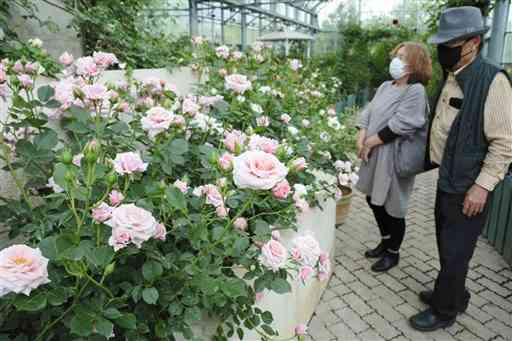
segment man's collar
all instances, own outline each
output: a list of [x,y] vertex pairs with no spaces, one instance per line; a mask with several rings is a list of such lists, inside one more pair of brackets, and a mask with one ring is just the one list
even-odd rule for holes
[[475,55],[471,61],[458,69],[452,73],[454,74],[452,75],[456,76],[458,75],[469,66],[471,65],[478,59],[479,55],[478,53],[477,55]]

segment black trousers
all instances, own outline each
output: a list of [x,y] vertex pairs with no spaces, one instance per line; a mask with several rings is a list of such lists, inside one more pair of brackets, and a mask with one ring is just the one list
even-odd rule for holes
[[400,248],[403,241],[405,235],[406,223],[404,218],[397,218],[393,217],[387,213],[384,206],[379,206],[371,204],[371,197],[367,197],[367,201],[369,205],[372,210],[378,225],[384,245],[391,251],[398,252]]
[[488,207],[488,203],[482,214],[468,219],[463,213],[464,194],[451,194],[443,192],[438,189],[436,197],[435,215],[436,223],[436,236],[440,262],[440,270],[435,284],[432,307],[437,314],[444,318],[451,318],[457,316],[457,311],[467,305],[470,298],[470,294],[465,285],[469,264],[474,252],[478,238],[482,232],[486,222]]

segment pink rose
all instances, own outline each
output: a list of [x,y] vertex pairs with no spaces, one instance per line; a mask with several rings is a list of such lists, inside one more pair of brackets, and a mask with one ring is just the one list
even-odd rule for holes
[[215,95],[217,96],[201,96],[199,99],[199,104],[202,106],[206,107],[210,107],[214,105],[218,102],[224,99],[223,98],[223,97],[219,95]]
[[82,76],[89,77],[93,77],[99,75],[100,71],[95,62],[93,58],[94,57],[87,56],[86,57],[82,57],[76,60],[75,64],[76,68],[76,74]]
[[27,63],[25,66],[25,72],[29,74],[37,74],[41,66],[38,62],[35,62],[31,63]]
[[19,59],[18,62],[17,60],[13,66],[13,70],[17,73],[21,73],[24,72],[24,68],[23,64]]
[[184,126],[186,122],[185,118],[181,115],[173,115],[171,122],[171,125],[178,127],[182,127]]
[[264,297],[265,296],[263,292],[256,292],[255,295],[255,301],[257,302],[261,302],[261,301]]
[[148,136],[153,139],[159,134],[165,131],[169,128],[171,124],[173,119],[173,115],[165,109],[158,106],[154,107],[147,111],[146,116],[141,119],[142,128],[148,132]]
[[275,198],[282,200],[286,199],[290,193],[291,189],[291,188],[287,180],[286,179],[282,181],[276,184],[276,185],[272,190],[272,192]]
[[279,146],[279,142],[276,140],[258,135],[252,135],[249,142],[248,146],[250,150],[258,150],[266,152],[266,153],[275,154]]
[[288,170],[285,165],[280,162],[274,155],[260,151],[248,151],[234,159],[234,165],[233,176],[235,185],[240,188],[248,188],[258,190],[262,189],[267,190],[271,189],[278,183],[284,180],[288,174]]
[[232,54],[232,58],[234,61],[238,61],[243,58],[243,53],[239,51],[234,51]]
[[304,157],[301,157],[293,161],[292,162],[292,168],[293,168],[298,171],[302,171],[307,168],[307,163]]
[[229,47],[225,45],[224,45],[216,48],[216,53],[217,57],[227,59],[229,58],[230,52]]
[[234,157],[233,154],[225,152],[218,160],[220,168],[225,171],[226,171],[230,170],[233,166],[233,161]]
[[98,207],[92,209],[92,217],[95,221],[100,223],[104,222],[112,217],[112,214],[113,208],[106,204],[106,203],[102,202]]
[[240,218],[235,219],[234,223],[234,227],[241,231],[243,231],[247,230],[248,224],[246,219],[242,217],[238,217]]
[[196,103],[196,98],[192,96],[187,96],[183,101],[182,105],[182,109],[183,113],[188,114],[191,116],[194,116],[199,113],[200,109],[201,109],[200,105]]
[[108,244],[113,247],[116,252],[121,249],[129,245],[131,241],[131,236],[130,231],[122,228],[112,229],[112,234],[108,241]]
[[202,192],[207,198],[206,203],[212,205],[216,207],[222,206],[224,205],[224,201],[220,192],[217,186],[210,184],[209,184],[202,187]]
[[237,130],[232,131],[225,134],[224,143],[224,144],[229,151],[234,152],[235,152],[243,146],[245,142],[246,136],[241,132]]
[[198,45],[202,45],[205,41],[205,39],[203,37],[199,36],[193,36],[191,42],[192,40],[192,44],[198,46]]
[[129,103],[127,102],[119,102],[116,108],[117,111],[126,113],[129,112],[130,108]]
[[271,239],[270,241],[263,245],[262,250],[261,248],[262,253],[260,257],[260,263],[269,269],[273,270],[275,272],[282,268],[286,265],[288,254],[288,252],[284,246],[279,242],[275,240]]
[[84,155],[83,153],[79,153],[79,154],[73,156],[72,162],[75,166],[80,167],[81,165],[81,160],[83,159]]
[[7,79],[7,72],[6,74],[5,66],[2,64],[0,64],[0,83],[2,83],[6,81]]
[[173,185],[177,188],[183,193],[187,193],[188,191],[188,186],[187,182],[179,180],[176,180]]
[[273,230],[271,234],[272,238],[273,239],[279,241],[281,238],[280,232],[277,230]]
[[291,256],[294,261],[299,263],[302,262],[302,256],[300,250],[298,248],[294,247],[293,249],[292,247],[291,253],[290,251]]
[[86,85],[81,89],[84,93],[86,98],[91,101],[99,101],[108,100],[110,96],[110,95],[107,88],[104,85],[97,83],[90,85]]
[[308,212],[310,208],[309,204],[306,200],[302,199],[299,199],[295,201],[295,207],[302,213],[306,213]]
[[224,77],[227,76],[228,72],[226,69],[222,68],[223,69],[219,69],[219,72],[218,70],[220,76]]
[[136,172],[143,172],[148,168],[148,164],[143,162],[139,154],[132,152],[121,153],[117,154],[115,160],[113,160],[114,169],[117,173],[121,175],[128,174],[132,174]]
[[296,59],[292,59],[290,62],[290,66],[292,70],[297,71],[303,66],[300,60]]
[[320,280],[324,280],[328,278],[328,276],[331,271],[331,264],[330,259],[328,254],[324,252],[323,251],[320,255],[319,260],[319,272],[318,276]]
[[227,90],[232,90],[236,93],[239,94],[243,94],[248,90],[252,88],[252,83],[248,80],[246,76],[238,74],[234,74],[225,77],[225,86]]
[[75,86],[74,82],[70,79],[60,79],[54,86],[54,99],[61,103],[64,106],[70,106],[74,100],[74,92]]
[[281,121],[285,124],[287,124],[291,121],[291,117],[287,114],[282,114],[280,117]]
[[224,218],[228,216],[229,210],[225,206],[221,205],[221,206],[216,207],[216,213],[219,218]]
[[301,267],[299,271],[299,276],[300,280],[304,283],[305,282],[313,275],[314,271],[314,269],[310,266],[306,265],[306,266]]
[[256,119],[256,121],[258,126],[261,127],[268,127],[270,124],[270,118],[267,116],[261,116]]
[[0,297],[12,292],[17,294],[22,293],[28,296],[35,289],[42,285],[50,282],[47,269],[48,259],[44,257],[38,248],[34,249],[25,245],[17,244],[6,248],[0,251]]
[[120,229],[123,231],[128,231],[132,243],[136,245],[139,249],[143,243],[153,237],[157,234],[158,224],[151,212],[138,207],[133,204],[123,204],[113,209],[112,216],[113,217],[104,223],[112,228],[113,236],[116,234],[116,230]]
[[22,75],[18,75],[17,77],[21,84],[23,88],[28,89],[32,88],[34,84],[34,82],[32,78],[29,75],[25,74],[20,74]]
[[295,237],[292,242],[294,246],[300,253],[302,261],[302,264],[312,266],[316,266],[322,252],[322,251],[318,242],[311,234],[306,234],[304,235]]
[[110,194],[109,195],[109,199],[112,206],[118,206],[124,199],[124,195],[120,192],[116,190],[112,190]]
[[329,108],[327,112],[328,115],[331,116],[336,116],[337,114],[336,115],[336,110],[333,108]]
[[73,55],[69,54],[68,52],[64,52],[59,58],[59,62],[64,65],[67,66],[71,65],[73,63],[74,59]]
[[166,235],[167,233],[166,228],[164,224],[161,223],[156,226],[156,229],[154,237],[156,239],[158,239],[164,241],[166,240]]
[[304,324],[300,324],[295,327],[295,334],[298,336],[303,336],[307,334],[307,329],[308,329],[306,325]]
[[115,64],[119,63],[117,58],[114,54],[110,53],[102,52],[94,52],[93,55],[93,59],[96,64],[106,69],[107,68]]

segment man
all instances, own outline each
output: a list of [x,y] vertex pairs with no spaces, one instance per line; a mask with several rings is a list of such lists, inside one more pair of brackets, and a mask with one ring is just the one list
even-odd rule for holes
[[410,324],[415,330],[432,331],[452,325],[458,313],[464,312],[468,305],[470,295],[465,286],[469,263],[473,255],[477,240],[483,229],[486,221],[489,196],[497,184],[503,179],[512,160],[512,85],[509,77],[504,71],[484,60],[480,54],[484,34],[489,29],[484,26],[480,10],[474,7],[459,7],[445,10],[442,14],[438,33],[430,38],[430,42],[437,45],[439,61],[445,72],[445,82],[437,100],[429,132],[429,140],[427,152],[427,165],[440,168],[437,190],[435,211],[436,225],[436,237],[440,260],[440,269],[433,291],[420,292],[420,300],[431,306],[426,310],[410,318]]

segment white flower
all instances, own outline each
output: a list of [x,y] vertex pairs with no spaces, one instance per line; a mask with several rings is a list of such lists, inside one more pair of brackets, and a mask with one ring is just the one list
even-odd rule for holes
[[263,112],[263,108],[259,105],[255,103],[251,103],[250,106],[251,110],[258,114],[262,114]]
[[52,189],[55,193],[59,193],[64,192],[64,189],[55,183],[53,176],[48,179],[48,182],[47,187],[52,188]]
[[41,39],[38,38],[28,39],[28,44],[36,48],[41,48],[43,45],[43,43]]
[[292,126],[290,126],[287,128],[289,133],[294,136],[296,136],[299,132],[299,131],[296,127]]
[[320,133],[320,136],[319,136],[322,141],[326,142],[330,141],[330,135],[328,133],[324,132]]
[[301,184],[296,184],[293,186],[294,190],[294,194],[293,196],[294,200],[298,200],[303,198],[307,195],[308,191],[305,185]]
[[310,126],[310,121],[306,119],[303,119],[302,122],[303,127],[307,128],[308,127]]
[[259,91],[264,94],[266,94],[272,91],[271,87],[269,86],[264,86],[260,87]]

